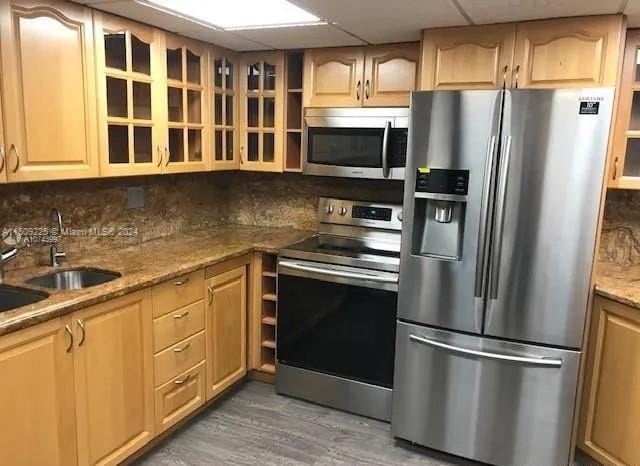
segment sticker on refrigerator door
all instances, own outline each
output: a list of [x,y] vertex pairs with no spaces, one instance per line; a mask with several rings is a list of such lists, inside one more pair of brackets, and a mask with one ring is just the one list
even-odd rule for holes
[[600,102],[594,101],[580,101],[579,110],[579,115],[597,115],[599,112],[599,108]]

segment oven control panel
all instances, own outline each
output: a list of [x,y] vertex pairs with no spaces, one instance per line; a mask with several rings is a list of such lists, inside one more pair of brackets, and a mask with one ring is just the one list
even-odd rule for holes
[[318,214],[319,220],[322,223],[368,227],[382,229],[397,230],[401,230],[402,220],[402,205],[396,204],[375,203],[331,198],[320,198]]

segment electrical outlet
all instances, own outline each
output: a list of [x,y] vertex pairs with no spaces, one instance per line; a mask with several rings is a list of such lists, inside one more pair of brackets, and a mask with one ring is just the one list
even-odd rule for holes
[[144,192],[143,187],[139,186],[139,187],[126,187],[127,195],[127,209],[137,209],[144,208]]

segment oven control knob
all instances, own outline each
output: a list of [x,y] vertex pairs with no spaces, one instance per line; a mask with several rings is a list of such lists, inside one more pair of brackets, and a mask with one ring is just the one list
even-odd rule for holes
[[334,207],[332,205],[329,205],[325,206],[325,213],[328,214],[332,214],[334,211]]
[[347,214],[347,208],[343,206],[341,206],[338,211],[339,215],[344,216]]
[[399,211],[397,215],[397,219],[402,222],[403,218],[403,214],[402,210],[400,211]]

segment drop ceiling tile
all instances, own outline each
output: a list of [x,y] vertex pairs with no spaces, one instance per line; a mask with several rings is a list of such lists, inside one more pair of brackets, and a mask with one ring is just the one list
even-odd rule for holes
[[627,16],[627,27],[640,27],[640,0],[629,0],[624,11]]
[[268,50],[274,48],[267,44],[256,42],[242,36],[235,32],[230,32],[208,28],[195,23],[191,23],[183,28],[175,31],[176,33],[222,47],[228,48],[237,51],[249,51]]
[[245,38],[268,45],[277,49],[290,49],[358,45],[364,45],[364,42],[351,35],[346,33],[339,29],[327,24],[323,25],[293,27],[275,28],[255,29],[234,31],[239,35]]
[[468,24],[464,17],[450,0],[292,0],[292,2],[324,19],[337,23],[337,26],[369,42],[376,43],[414,41],[420,39],[420,31],[424,28],[463,25]]
[[457,0],[459,4],[475,24],[512,22],[546,18],[591,15],[611,14],[617,13],[621,5],[621,0]]

